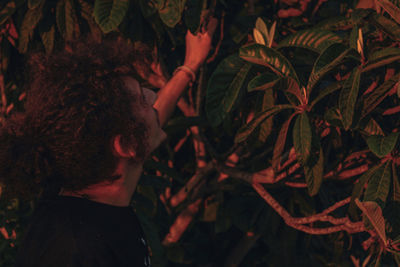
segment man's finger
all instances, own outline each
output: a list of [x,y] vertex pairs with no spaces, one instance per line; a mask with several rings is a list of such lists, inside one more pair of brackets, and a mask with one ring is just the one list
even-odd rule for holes
[[216,18],[212,17],[211,16],[207,25],[207,33],[211,36],[213,35],[215,31],[218,24],[218,20]]

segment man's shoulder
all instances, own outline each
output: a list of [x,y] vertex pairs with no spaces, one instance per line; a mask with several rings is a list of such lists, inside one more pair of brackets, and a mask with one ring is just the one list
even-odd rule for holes
[[[79,259],[85,254],[84,260],[89,262],[98,260],[116,262],[136,262],[136,258],[142,259],[148,257],[147,246],[143,245],[144,236],[135,215],[127,209],[122,209],[114,208],[95,203],[88,202],[87,200],[71,198],[59,198],[51,200],[42,201],[38,206],[32,218],[31,223],[26,233],[19,252],[19,257],[32,258],[32,262],[39,261],[43,261],[44,257],[49,260],[57,260],[65,258],[63,261],[68,262],[68,260]],[[51,255],[58,255],[57,257],[49,256]]]

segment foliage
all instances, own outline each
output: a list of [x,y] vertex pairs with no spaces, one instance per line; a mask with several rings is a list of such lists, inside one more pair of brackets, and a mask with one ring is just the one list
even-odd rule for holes
[[[1,122],[15,109],[22,109],[24,96],[20,64],[28,52],[39,49],[50,53],[56,49],[63,49],[67,41],[88,33],[99,39],[108,34],[118,34],[129,40],[134,46],[155,51],[166,76],[182,63],[184,54],[184,37],[187,28],[196,33],[210,13],[220,19],[221,29],[216,33],[213,54],[200,70],[198,80],[182,99],[177,112],[166,127],[170,137],[145,165],[145,171],[133,201],[152,249],[154,266],[284,266],[396,266],[400,265],[400,223],[399,139],[399,69],[400,47],[399,1],[377,0],[371,9],[355,9],[356,5],[368,6],[368,1],[354,2],[341,0],[311,1],[137,0],[56,0],[7,0],[0,3],[0,62]],[[2,200],[0,212],[1,240],[0,266],[10,266],[21,236],[34,203],[23,203],[16,200],[10,204]]]

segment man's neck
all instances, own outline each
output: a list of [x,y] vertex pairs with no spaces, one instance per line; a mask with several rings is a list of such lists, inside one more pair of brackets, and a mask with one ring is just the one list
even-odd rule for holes
[[132,196],[136,189],[137,184],[142,172],[143,166],[144,165],[140,164],[133,166],[126,163],[120,163],[120,164],[116,172],[122,174],[121,178],[118,179],[111,182],[107,181],[92,185],[84,189],[76,191],[71,191],[61,190],[59,195],[86,198],[93,201],[110,205],[122,207],[129,206]]

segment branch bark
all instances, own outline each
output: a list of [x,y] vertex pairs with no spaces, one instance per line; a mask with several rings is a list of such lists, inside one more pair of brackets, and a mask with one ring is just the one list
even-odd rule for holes
[[[299,218],[295,218],[290,215],[265,189],[261,184],[257,183],[253,183],[252,185],[255,190],[283,219],[287,225],[298,230],[311,234],[317,235],[321,235],[328,234],[341,231],[345,231],[351,234],[356,233],[367,231],[366,230],[363,222],[352,222],[348,217],[340,218],[335,218],[327,214],[346,204],[350,201],[350,197],[335,204],[321,213],[306,217]],[[319,221],[330,222],[333,226],[322,228],[317,228],[309,226],[303,225],[306,224],[313,223]]]

